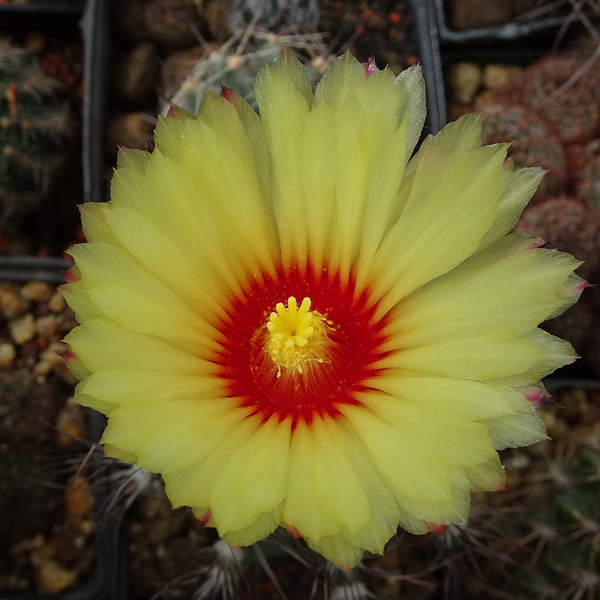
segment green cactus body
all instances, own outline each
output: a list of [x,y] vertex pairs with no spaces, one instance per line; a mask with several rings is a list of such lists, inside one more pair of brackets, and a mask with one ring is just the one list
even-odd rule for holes
[[567,182],[565,153],[556,132],[550,124],[525,106],[515,105],[511,106],[501,103],[491,103],[483,105],[481,114],[482,124],[482,135],[484,144],[489,144],[501,142],[512,142],[510,151],[515,166],[519,167],[536,166],[544,168],[548,171],[536,193],[536,199],[548,197],[561,192],[565,187]]
[[6,40],[0,38],[0,221],[4,221],[30,212],[46,193],[66,157],[64,141],[69,134],[69,114],[66,105],[52,105],[49,101],[58,83],[44,73],[35,60],[24,51],[12,45]]
[[[597,132],[600,121],[600,109],[597,102],[597,78],[586,76],[582,60],[572,56],[557,56],[541,60],[533,64],[525,73],[525,100],[527,104],[555,126],[563,142],[584,142],[593,138]],[[581,76],[575,78],[580,72]]]

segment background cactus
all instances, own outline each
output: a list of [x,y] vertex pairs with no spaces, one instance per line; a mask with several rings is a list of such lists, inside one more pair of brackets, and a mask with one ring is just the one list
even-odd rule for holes
[[488,103],[483,105],[481,110],[483,143],[488,144],[502,142],[511,142],[510,154],[516,167],[535,166],[545,168],[547,172],[536,193],[536,198],[542,198],[554,195],[564,190],[567,184],[566,163],[565,154],[557,133],[551,125],[540,116],[525,106],[517,105],[510,106],[503,103]]
[[[162,114],[166,114],[171,106],[180,107],[196,113],[206,91],[219,95],[224,87],[230,88],[255,106],[253,87],[255,76],[265,65],[271,64],[284,49],[299,50],[315,58],[307,64],[307,73],[316,83],[331,62],[326,57],[327,51],[320,34],[299,34],[279,35],[250,30],[242,42],[237,34],[221,47],[210,52],[203,52],[195,62],[189,51],[181,55],[174,55],[163,67],[163,79],[166,98],[163,105]],[[182,77],[181,62],[187,65],[186,76]],[[234,51],[235,42],[240,42]]]
[[70,127],[69,113],[67,105],[52,103],[52,95],[58,86],[58,82],[44,73],[34,58],[5,39],[0,38],[0,221],[7,222],[30,212],[47,193],[53,180],[67,157],[65,141],[68,136]]
[[[586,142],[597,135],[600,119],[600,108],[597,102],[597,78],[586,76],[583,61],[574,56],[555,56],[538,61],[528,68],[523,79],[525,100],[527,104],[555,126],[563,142]],[[581,75],[577,80],[573,77],[580,71]]]
[[597,500],[600,495],[598,437],[586,441],[554,446],[552,455],[542,469],[524,488],[525,493],[531,485],[534,498],[529,507],[519,515],[523,536],[520,541],[523,554],[529,558],[516,572],[511,586],[516,598],[599,598],[600,590],[600,507]]
[[583,170],[582,176],[578,186],[578,192],[581,198],[591,206],[600,209],[600,156],[594,156],[589,158]]
[[316,0],[233,0],[232,10],[229,15],[228,24],[234,29],[244,29],[253,23],[257,28],[273,32],[281,32],[300,27],[304,30],[311,31],[316,31],[320,16],[320,3]]
[[598,266],[600,261],[600,212],[596,209],[587,206],[577,198],[565,196],[549,199],[539,204],[526,208],[516,228],[520,231],[525,231],[536,234],[554,247],[570,252],[577,258],[586,262],[576,271],[581,277],[589,278]]

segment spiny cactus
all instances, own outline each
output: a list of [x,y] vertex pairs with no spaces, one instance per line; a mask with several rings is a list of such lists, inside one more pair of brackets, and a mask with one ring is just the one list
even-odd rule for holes
[[[576,446],[560,460],[560,464],[554,459],[549,460],[546,467],[547,482],[554,484],[555,493],[539,497],[542,503],[521,514],[521,521],[525,534],[521,541],[531,558],[517,573],[517,580],[524,590],[520,597],[534,598],[550,590],[560,590],[562,595],[555,597],[568,598],[598,598],[600,593],[600,507],[598,501],[600,494],[600,456],[599,451],[586,443]],[[536,480],[532,485],[539,486]]]
[[525,231],[536,234],[549,243],[560,249],[565,250],[573,254],[577,259],[587,261],[576,271],[582,278],[589,278],[599,264],[600,258],[600,214],[596,209],[590,208],[575,198],[563,196],[547,200],[537,205],[529,207],[525,210],[516,228],[519,231]]
[[450,528],[441,536],[442,558],[455,573],[454,597],[464,600],[491,598],[510,600],[571,600],[596,599],[600,597],[600,446],[600,430],[597,421],[600,411],[595,393],[575,388],[559,392],[556,397],[556,405],[542,410],[542,416],[547,425],[549,435],[558,440],[542,442],[525,450],[507,450],[504,461],[507,466],[507,492],[474,498],[474,506],[468,523]]
[[484,104],[481,111],[482,127],[482,135],[484,144],[503,142],[511,142],[510,154],[516,167],[533,166],[542,167],[548,171],[536,193],[537,199],[551,196],[561,192],[565,188],[567,180],[565,154],[557,134],[551,125],[542,118],[526,107],[517,105],[511,106],[499,103]]
[[[209,53],[204,53],[194,66],[189,68],[187,77],[179,83],[178,89],[166,100],[162,113],[166,114],[171,106],[180,107],[195,113],[198,109],[205,92],[209,91],[218,95],[224,87],[232,90],[254,105],[253,82],[258,71],[267,64],[271,64],[284,49],[300,50],[314,57],[307,67],[307,74],[316,81],[328,67],[327,50],[322,41],[320,34],[291,35],[279,35],[255,31],[248,33],[248,39],[241,41],[234,52],[233,47],[240,39],[239,34],[233,37],[221,47]],[[176,57],[166,63],[162,73],[166,89],[173,89],[173,82],[181,71],[181,67]],[[181,59],[189,62],[189,58],[183,57]]]
[[228,20],[229,26],[234,29],[244,29],[251,24],[260,29],[275,32],[281,32],[299,26],[308,31],[316,31],[320,15],[320,3],[316,0],[233,0],[233,5]]
[[600,210],[600,156],[595,156],[589,160],[584,168],[578,188],[578,192],[581,198],[586,201],[589,205]]
[[28,213],[47,192],[53,179],[66,157],[64,142],[69,132],[69,115],[67,106],[52,104],[51,97],[58,83],[43,72],[36,60],[21,49],[10,44],[8,40],[0,38],[0,220],[4,221]]
[[582,61],[573,56],[555,56],[538,61],[528,68],[524,77],[524,91],[526,103],[556,127],[562,141],[567,142],[582,142],[592,139],[597,132],[600,121],[600,107],[597,101],[597,79],[588,77],[584,73],[576,80],[571,78],[583,67]]

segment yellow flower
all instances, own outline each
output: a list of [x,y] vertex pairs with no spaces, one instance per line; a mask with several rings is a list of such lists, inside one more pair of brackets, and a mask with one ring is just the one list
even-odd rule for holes
[[82,324],[67,337],[74,354],[70,364],[80,380],[76,399],[110,417],[103,441],[108,454],[162,474],[172,504],[188,506],[232,545],[249,545],[281,526],[344,569],[356,564],[365,549],[378,554],[399,525],[415,534],[468,519],[470,491],[502,488],[504,475],[496,450],[545,440],[545,430],[532,402],[543,393],[539,379],[575,358],[570,345],[536,328],[539,323],[574,303],[584,284],[572,272],[580,263],[568,254],[542,248],[533,235],[509,233],[542,177],[539,169],[512,170],[504,145],[481,147],[479,118],[470,114],[427,140],[409,161],[420,134],[425,114],[424,85],[418,67],[395,76],[345,56],[336,61],[313,92],[299,62],[285,54],[258,75],[256,86],[260,117],[239,97],[226,89],[222,98],[207,95],[197,117],[182,110],[158,122],[154,152],[123,151],[112,185],[112,202],[82,207],[84,230],[89,242],[71,250],[76,263],[64,293]]

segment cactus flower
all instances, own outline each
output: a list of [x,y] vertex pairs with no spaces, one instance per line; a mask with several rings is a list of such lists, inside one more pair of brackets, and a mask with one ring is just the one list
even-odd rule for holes
[[501,490],[505,475],[496,450],[527,445],[546,439],[543,423],[529,398],[544,395],[540,379],[575,358],[571,346],[536,327],[572,304],[582,290],[582,280],[572,273],[579,264],[571,255],[543,248],[536,236],[510,232],[542,177],[539,168],[512,169],[505,144],[482,147],[479,117],[470,114],[426,139],[412,159],[425,117],[424,83],[418,67],[397,76],[344,55],[331,66],[313,92],[299,61],[285,54],[259,74],[254,85],[261,116],[233,92],[206,97],[197,116],[180,109],[157,124],[154,152],[122,151],[113,181],[111,202],[81,207],[87,242],[71,249],[75,263],[64,291],[81,324],[66,337],[72,351],[70,365],[79,379],[76,400],[109,416],[103,440],[107,454],[162,474],[173,506],[187,506],[233,546],[248,546],[281,526],[345,570],[355,566],[365,550],[380,554],[399,526],[418,534],[467,520],[471,490]]

